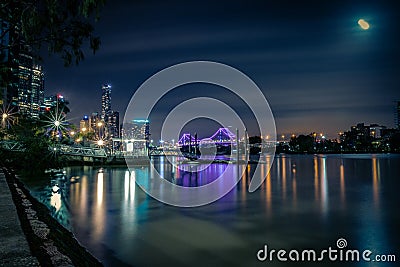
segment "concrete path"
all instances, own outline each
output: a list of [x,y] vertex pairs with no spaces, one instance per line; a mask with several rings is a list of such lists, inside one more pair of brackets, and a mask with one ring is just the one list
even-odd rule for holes
[[0,167],[0,266],[40,266],[36,258],[32,256],[25,236],[21,227],[17,212],[4,174],[2,169]]

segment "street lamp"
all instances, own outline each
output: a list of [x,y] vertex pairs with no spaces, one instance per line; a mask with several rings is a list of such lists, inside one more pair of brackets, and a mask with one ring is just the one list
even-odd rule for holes
[[99,146],[103,146],[104,145],[104,141],[101,139],[97,141],[97,145]]

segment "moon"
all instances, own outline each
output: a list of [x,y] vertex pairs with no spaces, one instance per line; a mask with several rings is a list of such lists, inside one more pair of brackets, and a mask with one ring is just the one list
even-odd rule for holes
[[370,27],[369,23],[363,19],[359,19],[358,21],[358,25],[364,30],[368,30]]

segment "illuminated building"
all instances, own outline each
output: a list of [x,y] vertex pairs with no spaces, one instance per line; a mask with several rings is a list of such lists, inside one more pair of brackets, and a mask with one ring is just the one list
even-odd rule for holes
[[119,126],[119,112],[113,111],[111,111],[107,114],[106,119],[106,123],[108,138],[119,138],[120,135],[118,134],[120,133]]
[[82,119],[81,121],[80,119],[80,127],[79,127],[81,132],[88,132],[90,130],[89,117],[88,115],[84,115]]
[[90,117],[89,119],[90,123],[90,128],[95,131],[97,128],[102,127],[103,127],[104,122],[101,119],[100,114],[99,116],[98,112],[93,112]]
[[59,94],[55,95],[53,95],[45,97],[41,106],[41,111],[44,112],[49,111],[53,109],[57,108],[57,106],[61,109],[63,109],[64,105],[69,103],[67,102],[63,95]]
[[124,139],[128,139],[145,140],[147,145],[148,146],[150,134],[149,131],[149,120],[145,119],[134,119],[129,123],[125,123],[122,128],[123,128],[123,137]]
[[[1,104],[5,106],[15,107],[21,114],[25,114],[32,117],[39,118],[40,109],[44,96],[44,75],[42,67],[36,64],[31,52],[30,46],[21,46],[5,49],[0,51],[0,58],[3,68],[2,73],[7,72],[9,75],[7,84],[2,84],[2,99],[0,99]],[[2,36],[0,41],[3,46],[13,41],[13,31],[8,31],[8,24],[4,21],[0,19],[0,36]]]
[[102,85],[102,98],[101,115],[101,119],[106,122],[106,118],[109,112],[110,113],[112,111],[111,108],[111,85],[107,84],[103,84],[105,85]]

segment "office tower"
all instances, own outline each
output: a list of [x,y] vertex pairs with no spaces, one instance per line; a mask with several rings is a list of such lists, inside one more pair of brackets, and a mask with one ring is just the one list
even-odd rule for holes
[[111,111],[107,114],[106,119],[106,124],[108,136],[108,138],[119,138],[120,134],[119,123],[119,112],[114,111]]
[[[145,140],[147,144],[149,143],[150,133],[150,127],[149,120],[143,119],[135,119],[130,123],[123,127],[126,131],[129,139],[130,138],[140,140]],[[131,128],[128,131],[127,127]]]
[[90,116],[89,121],[90,119],[90,128],[94,131],[96,132],[100,127],[104,127],[104,123],[101,119],[100,114],[99,116],[98,112],[93,112]]
[[111,85],[107,84],[103,84],[105,85],[102,85],[102,98],[101,115],[101,119],[104,121],[106,121],[107,114],[111,112]]
[[69,112],[69,111],[66,106],[68,103],[68,102],[64,97],[63,95],[59,94],[55,95],[45,96],[42,104],[40,108],[42,113],[47,112],[51,110],[56,111],[54,110],[58,109],[58,112]]
[[[2,92],[0,102],[4,106],[16,109],[19,113],[29,115],[27,116],[38,118],[40,111],[40,107],[44,99],[44,75],[42,67],[36,64],[35,60],[32,55],[30,46],[21,46],[0,50],[1,76],[1,88]],[[1,44],[6,45],[13,41],[13,31],[8,29],[8,23],[3,20],[0,20],[0,28]]]
[[80,132],[85,133],[89,132],[90,128],[89,120],[89,116],[88,115],[84,115],[82,119],[80,121]]

